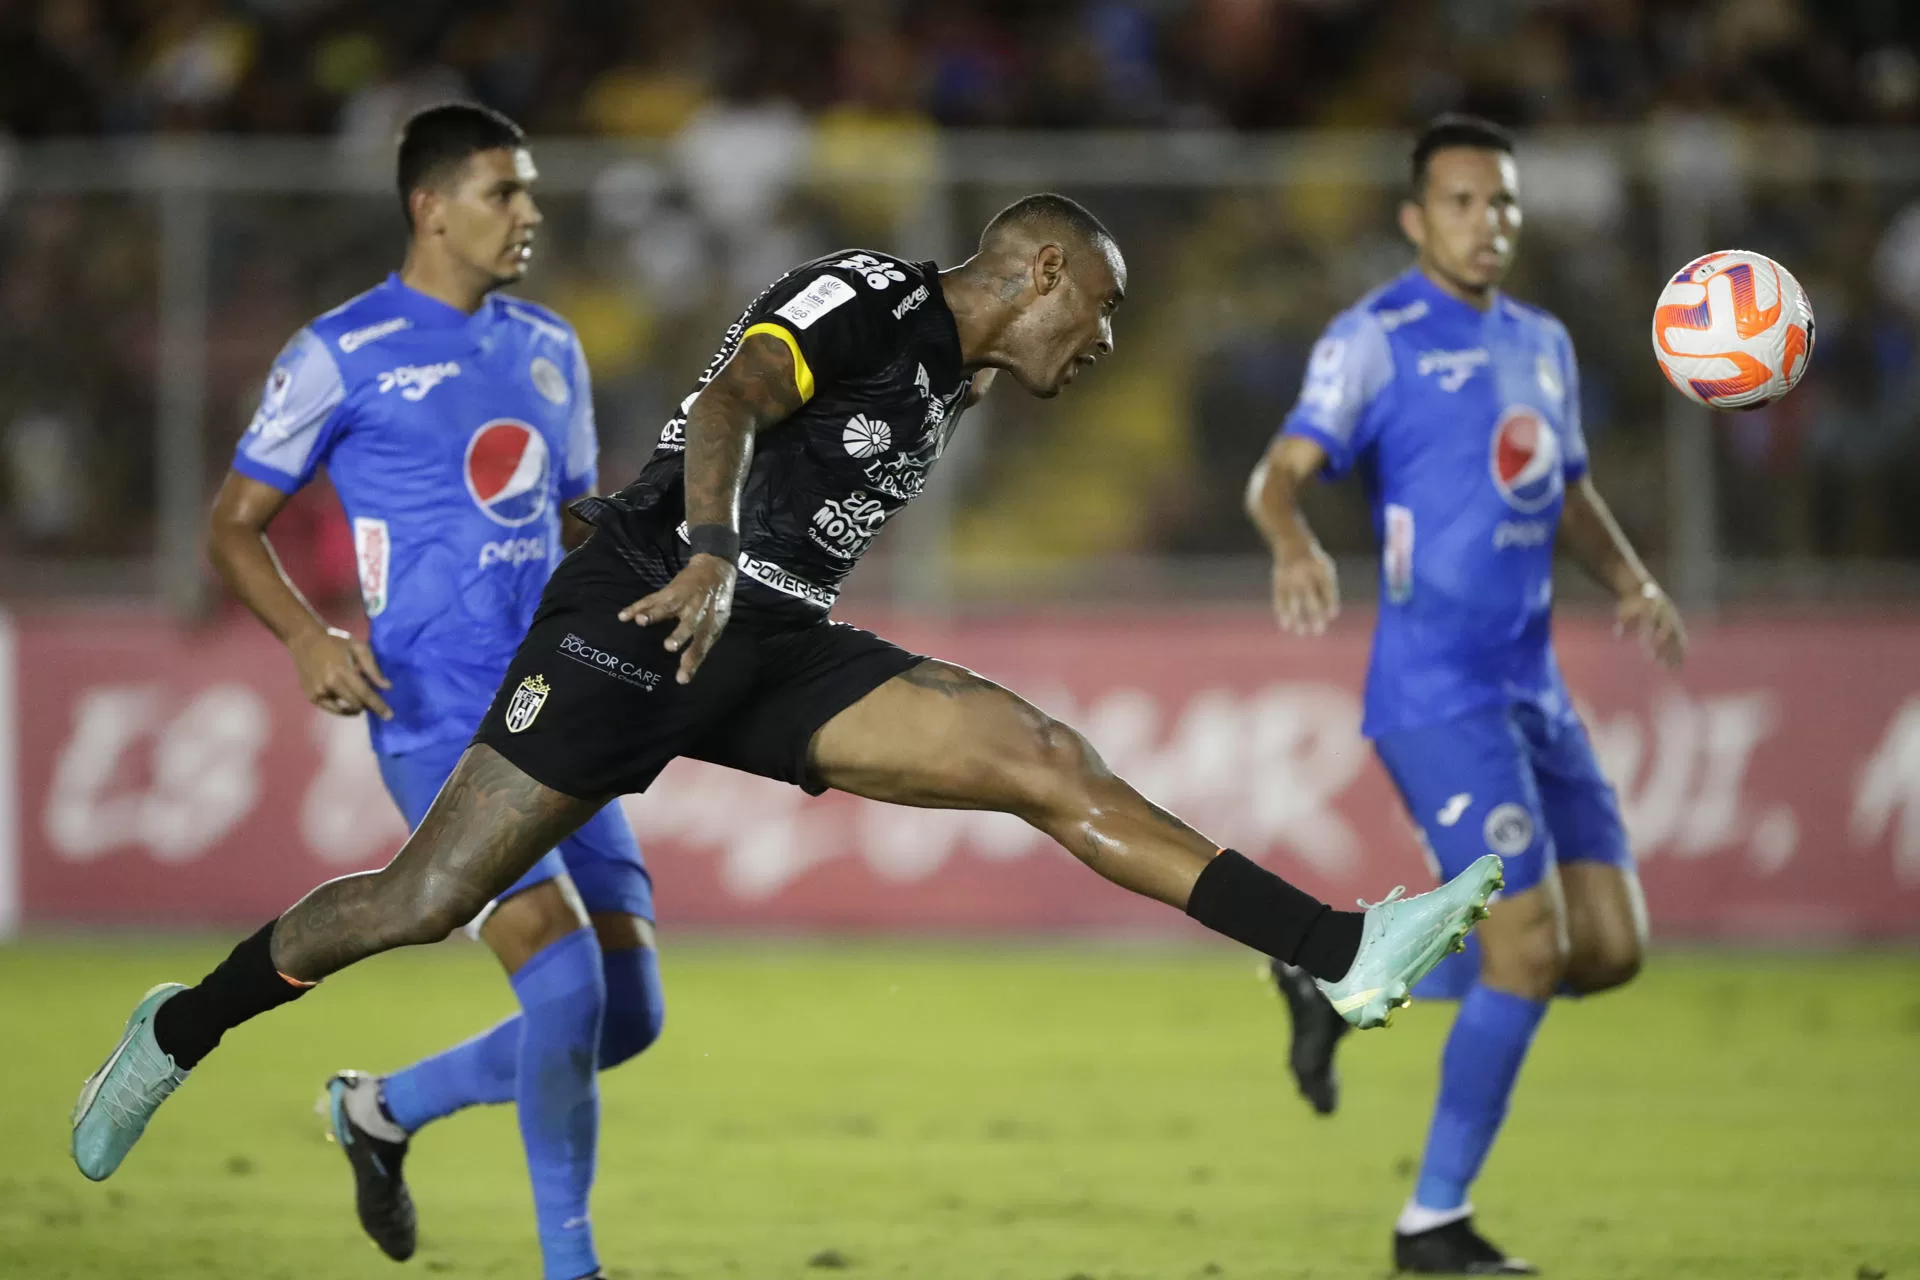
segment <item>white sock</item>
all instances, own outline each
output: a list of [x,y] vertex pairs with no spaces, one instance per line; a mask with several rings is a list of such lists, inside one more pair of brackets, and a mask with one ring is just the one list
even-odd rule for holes
[[1464,1203],[1456,1208],[1443,1210],[1427,1208],[1410,1198],[1396,1223],[1396,1233],[1403,1235],[1419,1234],[1470,1217],[1472,1213],[1471,1203]]
[[374,1138],[388,1142],[405,1142],[409,1136],[379,1106],[379,1087],[377,1081],[368,1078],[345,1089],[344,1104],[345,1110],[354,1124]]

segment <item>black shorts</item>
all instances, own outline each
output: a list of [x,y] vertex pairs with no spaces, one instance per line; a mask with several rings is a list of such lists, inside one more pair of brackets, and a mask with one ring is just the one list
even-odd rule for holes
[[800,624],[734,617],[688,685],[675,682],[680,656],[663,647],[676,625],[672,620],[644,628],[618,620],[617,612],[649,591],[603,537],[596,536],[564,560],[545,590],[539,609],[474,740],[485,743],[544,786],[586,800],[644,791],[672,758],[684,756],[795,784],[816,795],[826,789],[809,767],[812,736],[834,715],[923,659],[867,631],[829,620]]

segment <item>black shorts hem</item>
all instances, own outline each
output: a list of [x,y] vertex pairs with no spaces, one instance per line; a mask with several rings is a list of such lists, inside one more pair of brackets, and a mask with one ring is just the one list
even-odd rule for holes
[[926,661],[926,656],[899,649],[875,651],[869,659],[849,667],[847,680],[824,694],[806,716],[800,718],[797,725],[798,755],[791,775],[801,789],[811,796],[821,795],[831,788],[819,778],[812,764],[811,750],[814,737],[833,718],[894,678]]
[[[476,733],[470,745],[486,745],[507,762],[545,788],[575,800],[588,801],[614,798],[581,795],[565,786],[558,785],[554,776],[534,767],[506,748],[512,735],[498,735],[490,732],[490,726],[484,725]],[[529,757],[537,756],[538,752],[526,752]]]

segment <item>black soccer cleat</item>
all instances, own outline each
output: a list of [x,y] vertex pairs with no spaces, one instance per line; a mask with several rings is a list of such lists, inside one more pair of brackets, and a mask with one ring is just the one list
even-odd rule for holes
[[1290,1067],[1300,1093],[1319,1115],[1330,1115],[1338,1108],[1339,1080],[1334,1065],[1335,1048],[1352,1026],[1335,1010],[1310,973],[1276,959],[1269,962],[1269,974],[1288,1007],[1292,1028]]
[[1468,1216],[1425,1231],[1407,1234],[1396,1231],[1394,1241],[1394,1263],[1396,1273],[1447,1275],[1538,1275],[1540,1270],[1524,1260],[1508,1256],[1477,1232]]
[[348,1095],[363,1090],[378,1092],[376,1078],[358,1071],[341,1071],[329,1080],[326,1087],[326,1109],[331,1135],[345,1153],[354,1174],[356,1207],[359,1220],[368,1237],[391,1259],[405,1262],[417,1248],[417,1214],[401,1170],[409,1146],[405,1139],[397,1142],[375,1137],[354,1121],[347,1104]]

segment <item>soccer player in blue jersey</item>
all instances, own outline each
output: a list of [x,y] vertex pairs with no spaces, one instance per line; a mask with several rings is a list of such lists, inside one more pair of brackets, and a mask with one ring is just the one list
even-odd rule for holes
[[[240,443],[211,515],[211,557],[228,585],[288,647],[303,690],[316,706],[343,717],[370,713],[371,738],[388,791],[416,827],[467,747],[528,625],[561,551],[587,532],[563,504],[595,492],[597,439],[587,367],[576,336],[554,312],[496,292],[525,273],[541,219],[530,190],[536,175],[520,129],[501,115],[473,105],[428,108],[410,120],[399,144],[398,183],[411,238],[401,271],[297,332],[273,366],[260,408]],[[403,1260],[415,1250],[415,1215],[401,1170],[409,1136],[430,1121],[472,1104],[515,1101],[532,1182],[546,1280],[599,1274],[588,1215],[598,1124],[596,1071],[632,1057],[656,1038],[663,1018],[650,882],[619,806],[609,804],[540,860],[490,906],[477,930],[505,967],[522,1011],[479,1037],[383,1078],[345,1071],[327,1083],[333,1132],[352,1164],[362,1225],[388,1255]],[[351,521],[370,642],[328,626],[279,570],[266,536],[275,514],[324,465]]]
[[[1669,668],[1682,662],[1687,641],[1678,613],[1631,548],[1588,475],[1574,350],[1560,321],[1499,291],[1517,246],[1522,214],[1511,136],[1486,120],[1453,116],[1437,119],[1418,139],[1400,225],[1417,250],[1417,264],[1334,319],[1313,351],[1301,396],[1248,485],[1248,511],[1274,552],[1273,602],[1281,626],[1298,635],[1319,635],[1339,610],[1335,569],[1298,509],[1298,493],[1310,478],[1361,474],[1381,541],[1380,602],[1362,725],[1440,871],[1448,875],[1490,850],[1505,859],[1506,887],[1479,933],[1478,973],[1466,972],[1460,1008],[1443,1056],[1438,1100],[1417,1185],[1395,1228],[1395,1268],[1429,1274],[1528,1274],[1533,1268],[1504,1254],[1474,1231],[1468,1192],[1496,1136],[1526,1052],[1555,992],[1601,992],[1632,979],[1642,961],[1645,908],[1616,803],[1569,698],[1550,644],[1551,572],[1556,540],[1618,600],[1618,622]],[[1278,962],[1273,971],[1294,1017],[1294,1069],[1303,1091],[1323,1113],[1335,1105],[1332,1050],[1344,1026],[1315,986]]]

